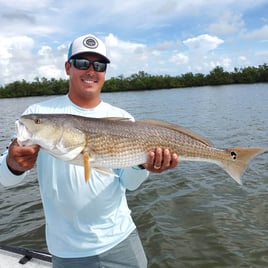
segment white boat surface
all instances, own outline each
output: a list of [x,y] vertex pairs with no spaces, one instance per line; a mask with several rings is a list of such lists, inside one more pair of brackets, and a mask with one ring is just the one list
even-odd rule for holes
[[31,249],[20,247],[10,246],[4,245],[0,245],[0,268],[45,268],[52,267],[51,259],[51,255],[47,252],[38,250]]

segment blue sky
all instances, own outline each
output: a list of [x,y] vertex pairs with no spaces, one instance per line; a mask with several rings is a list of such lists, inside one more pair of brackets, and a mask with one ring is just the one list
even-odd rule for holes
[[167,0],[163,1],[147,0],[140,1],[134,0],[102,0],[96,1],[80,0],[74,1],[53,0],[0,0],[0,85],[23,79],[30,81],[37,77],[56,78],[67,78],[64,69],[68,46],[74,38],[87,33],[93,33],[103,40],[106,44],[111,63],[107,71],[107,78],[122,75],[126,77],[139,71],[144,71],[150,74],[170,75],[175,76],[189,72],[196,73],[207,73],[217,66],[222,66],[225,70],[232,71],[236,67],[257,66],[268,62],[268,0],[227,0],[223,1],[213,0]]

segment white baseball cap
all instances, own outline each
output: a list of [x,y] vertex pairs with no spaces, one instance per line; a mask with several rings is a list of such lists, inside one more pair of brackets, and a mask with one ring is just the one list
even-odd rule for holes
[[74,56],[75,56],[82,53],[95,53],[102,56],[104,59],[106,63],[110,63],[110,61],[106,56],[106,47],[104,43],[98,38],[91,34],[87,34],[89,35],[84,35],[77,38],[72,42],[69,48],[68,53],[68,61]]

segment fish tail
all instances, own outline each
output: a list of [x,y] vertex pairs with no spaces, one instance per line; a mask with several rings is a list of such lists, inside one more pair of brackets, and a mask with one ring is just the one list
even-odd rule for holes
[[250,161],[258,155],[268,151],[267,149],[261,148],[250,147],[248,148],[230,148],[225,150],[225,151],[229,156],[227,160],[222,160],[217,164],[220,166],[238,183],[242,185],[241,178],[247,167]]

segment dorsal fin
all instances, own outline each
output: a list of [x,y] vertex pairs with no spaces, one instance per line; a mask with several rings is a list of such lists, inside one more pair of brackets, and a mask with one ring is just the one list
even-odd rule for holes
[[130,118],[118,117],[102,117],[104,118],[100,118],[98,119],[103,119],[113,121],[118,121],[123,122],[121,121],[126,122],[130,122],[134,121]]
[[139,123],[152,125],[153,126],[157,126],[170,129],[181,133],[189,136],[195,139],[208,146],[212,147],[213,145],[211,142],[202,136],[193,132],[192,131],[182,127],[181,126],[170,123],[164,121],[152,119],[147,119],[149,120],[144,120],[138,121]]

